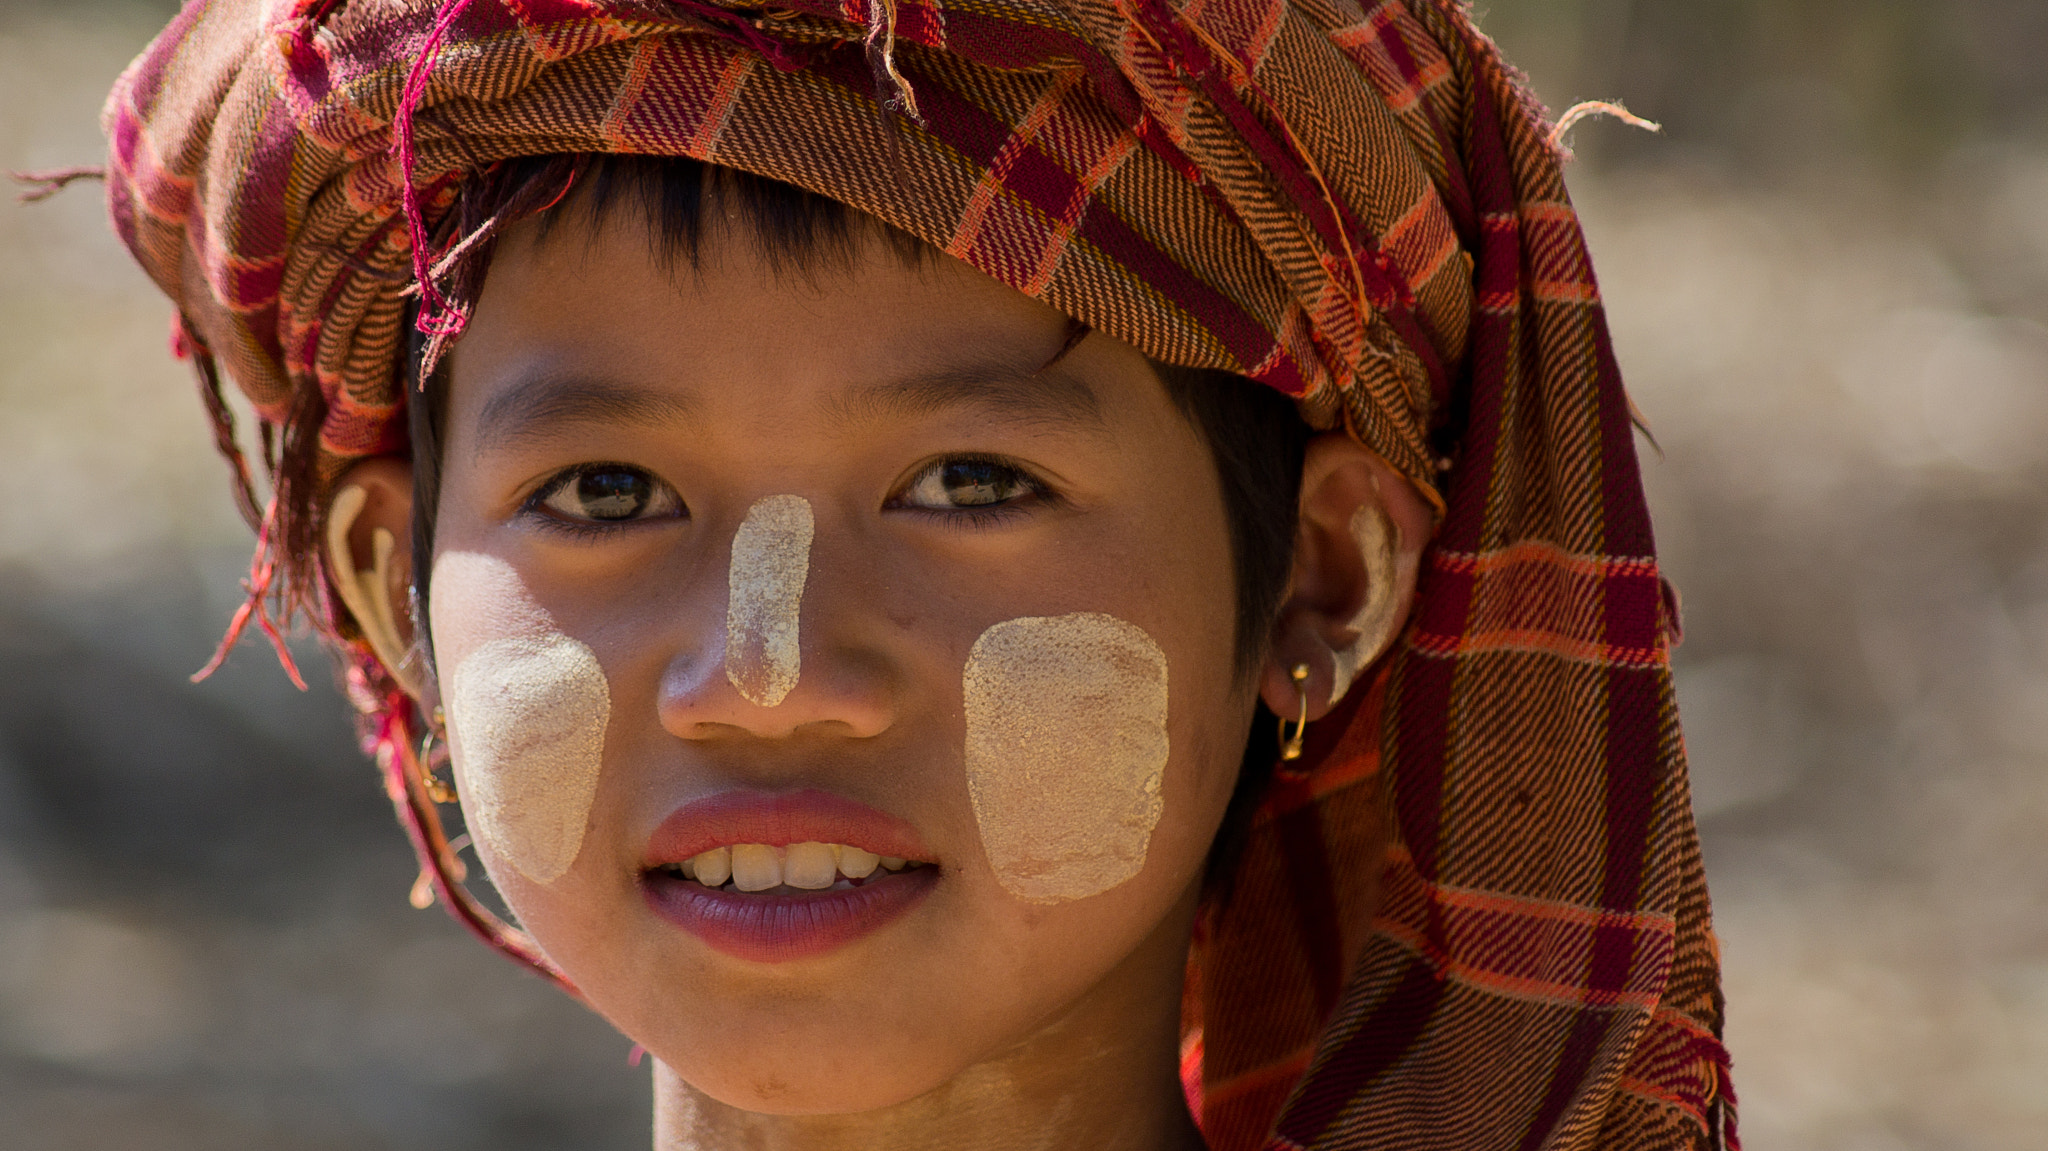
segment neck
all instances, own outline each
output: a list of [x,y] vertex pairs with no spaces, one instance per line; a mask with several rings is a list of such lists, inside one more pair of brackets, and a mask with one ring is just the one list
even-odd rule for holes
[[733,1108],[698,1091],[657,1061],[655,1068],[655,1151],[847,1151],[885,1147],[893,1151],[1032,1151],[1083,1146],[1101,1151],[1198,1151],[1205,1146],[1188,1112],[1178,1073],[1180,1000],[1192,904],[1182,914],[1170,915],[1145,945],[1058,1017],[1010,1049],[967,1068],[931,1091],[892,1106],[851,1114],[766,1114]]

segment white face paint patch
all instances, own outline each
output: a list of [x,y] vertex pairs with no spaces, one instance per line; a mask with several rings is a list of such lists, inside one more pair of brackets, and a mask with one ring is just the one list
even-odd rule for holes
[[752,506],[736,532],[731,550],[725,658],[726,678],[750,701],[762,707],[776,707],[798,683],[800,669],[799,618],[814,530],[813,510],[806,498],[780,494],[759,500]]
[[560,632],[530,598],[509,565],[490,557],[453,553],[436,563],[432,586],[432,614],[437,650],[458,661],[445,693],[446,717],[465,818],[491,851],[535,883],[551,883],[567,872],[580,850],[599,775],[610,706],[608,682],[590,647]]
[[1033,903],[1083,899],[1111,889],[1138,874],[1163,807],[1161,787],[1169,752],[1167,666],[1163,652],[1145,631],[1117,617],[1096,613],[1010,619],[986,629],[971,649],[963,674],[966,731],[966,770],[973,807],[991,865],[1006,891]]

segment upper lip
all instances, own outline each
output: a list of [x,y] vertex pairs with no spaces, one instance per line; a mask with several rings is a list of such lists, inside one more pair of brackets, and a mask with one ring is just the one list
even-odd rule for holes
[[860,848],[875,855],[931,862],[934,858],[910,823],[852,799],[815,789],[781,793],[730,791],[693,801],[672,813],[657,827],[648,846],[645,866],[649,870],[684,861],[715,848],[743,844],[781,846],[809,842],[834,843]]

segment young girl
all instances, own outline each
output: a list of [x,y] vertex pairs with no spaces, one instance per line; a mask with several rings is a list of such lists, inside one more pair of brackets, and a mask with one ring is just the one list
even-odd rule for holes
[[[577,995],[655,1056],[657,1147],[1715,1148],[1735,1145],[1713,948],[1666,661],[1676,616],[1658,577],[1621,386],[1549,128],[1512,73],[1453,1],[1152,0],[725,4],[702,0],[194,0],[121,80],[107,106],[115,225],[170,296],[259,539],[247,623],[304,610],[337,653],[424,870],[417,893]],[[255,405],[272,496],[261,508],[220,392],[219,364]],[[439,811],[454,803],[516,930],[475,902]]]

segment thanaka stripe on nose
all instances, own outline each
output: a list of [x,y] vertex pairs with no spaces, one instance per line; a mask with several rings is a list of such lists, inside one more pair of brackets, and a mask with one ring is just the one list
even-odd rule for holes
[[814,529],[813,509],[806,499],[791,494],[762,498],[751,507],[734,535],[730,562],[725,661],[726,678],[749,701],[761,707],[777,707],[797,684],[800,672],[799,621]]

